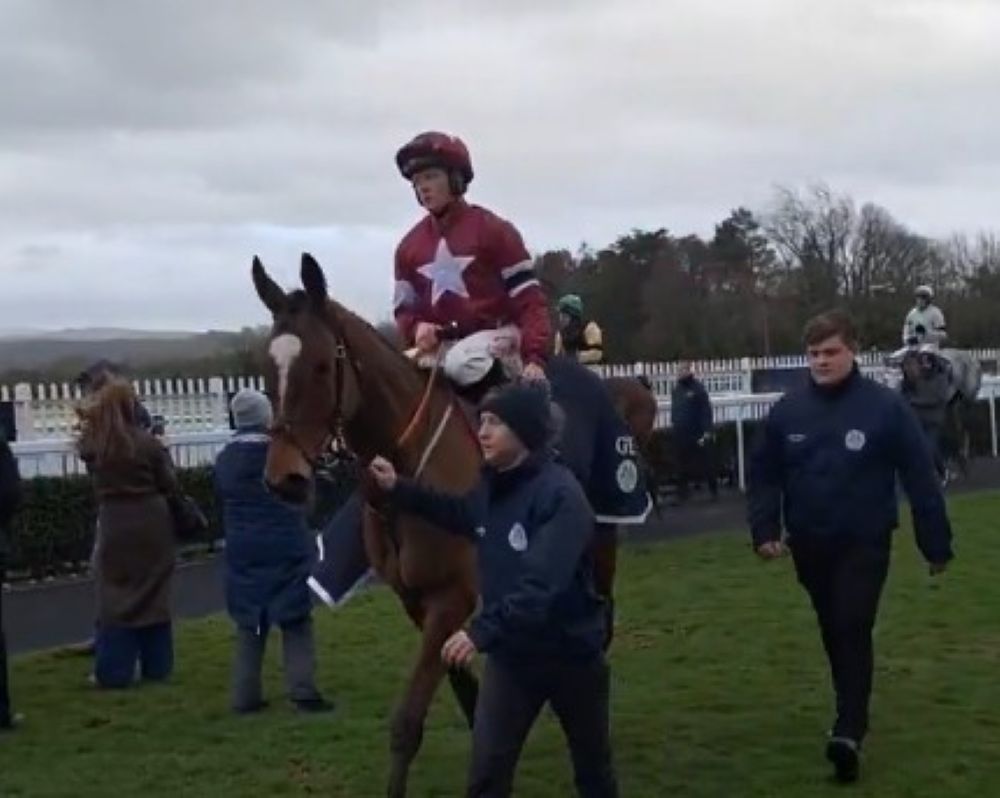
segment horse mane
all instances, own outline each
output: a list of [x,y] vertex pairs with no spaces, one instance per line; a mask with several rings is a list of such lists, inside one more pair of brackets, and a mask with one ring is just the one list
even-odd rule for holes
[[332,314],[335,321],[348,339],[344,344],[353,352],[352,343],[357,341],[374,342],[377,346],[391,361],[404,367],[407,371],[420,377],[424,382],[424,375],[415,362],[405,356],[403,350],[396,346],[373,325],[332,298],[328,300],[327,312]]

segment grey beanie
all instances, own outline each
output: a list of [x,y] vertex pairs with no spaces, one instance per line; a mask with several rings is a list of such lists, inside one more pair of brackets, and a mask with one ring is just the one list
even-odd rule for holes
[[268,428],[272,421],[272,410],[270,401],[266,395],[254,389],[246,388],[239,391],[232,399],[230,407],[234,420],[237,429],[258,428]]

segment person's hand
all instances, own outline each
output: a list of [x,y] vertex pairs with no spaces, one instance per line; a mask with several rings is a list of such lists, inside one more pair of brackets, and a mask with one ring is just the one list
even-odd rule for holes
[[426,355],[433,352],[439,347],[438,329],[436,325],[424,322],[419,322],[416,327],[414,340],[417,349]]
[[933,563],[929,563],[929,574],[932,576],[936,576],[942,574],[947,570],[948,566],[948,562],[941,562],[935,563],[931,562]]
[[443,662],[450,667],[468,667],[477,653],[475,645],[464,630],[458,630],[447,640],[442,648],[441,655]]
[[755,549],[758,556],[765,560],[771,560],[778,559],[786,555],[788,551],[784,543],[780,541],[771,541],[761,544]]
[[375,457],[369,465],[369,471],[380,489],[384,491],[389,492],[393,490],[397,484],[398,478],[395,468],[389,461],[382,457]]
[[542,381],[546,380],[546,375],[542,366],[537,363],[532,362],[527,364],[523,369],[522,376],[525,380],[532,381]]

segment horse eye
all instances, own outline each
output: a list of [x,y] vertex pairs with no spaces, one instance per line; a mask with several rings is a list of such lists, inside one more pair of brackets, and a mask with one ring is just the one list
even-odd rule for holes
[[315,370],[316,374],[322,376],[328,375],[330,372],[330,367],[329,363],[321,362],[316,365]]

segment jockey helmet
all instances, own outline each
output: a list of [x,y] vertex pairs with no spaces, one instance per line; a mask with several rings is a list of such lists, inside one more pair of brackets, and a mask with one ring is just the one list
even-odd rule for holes
[[397,151],[396,164],[404,179],[411,180],[416,173],[424,169],[435,168],[444,169],[450,176],[454,193],[463,194],[467,185],[472,181],[474,174],[469,151],[460,138],[441,132],[430,131],[419,134]]
[[583,318],[584,308],[582,300],[579,295],[573,294],[566,294],[560,298],[557,308],[559,312],[573,317],[579,319]]
[[934,294],[933,289],[928,285],[924,284],[918,286],[915,290],[915,296],[918,298],[925,298],[930,301],[934,299]]

